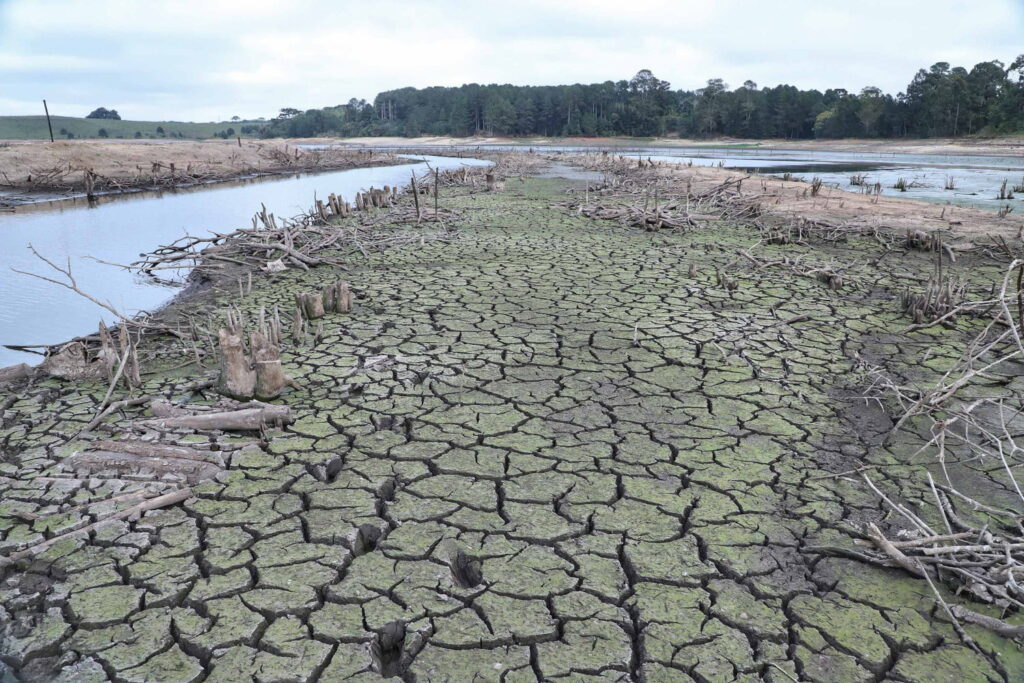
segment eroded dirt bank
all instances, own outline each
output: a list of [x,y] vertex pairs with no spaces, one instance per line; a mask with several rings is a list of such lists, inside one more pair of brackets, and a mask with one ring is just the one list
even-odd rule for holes
[[[952,365],[977,324],[973,319],[912,332],[899,293],[923,288],[936,254],[869,231],[812,226],[776,239],[727,204],[731,217],[695,216],[686,228],[644,231],[618,221],[587,218],[599,205],[630,207],[669,202],[647,191],[669,170],[656,169],[592,191],[561,179],[507,178],[504,193],[445,187],[440,200],[456,233],[437,240],[439,225],[389,224],[386,210],[344,224],[424,237],[380,252],[351,244],[325,253],[346,263],[255,277],[251,291],[229,280],[176,312],[210,327],[231,306],[253,321],[261,308],[291,310],[293,296],[345,278],[356,295],[351,313],[330,313],[283,351],[287,371],[302,385],[274,402],[291,408],[295,423],[261,433],[146,432],[163,443],[190,445],[223,456],[223,472],[191,487],[192,497],[134,520],[112,520],[0,569],[0,664],[22,680],[126,681],[493,680],[979,680],[1012,681],[1024,677],[1024,657],[1013,640],[965,623],[973,648],[947,622],[927,584],[903,571],[836,556],[827,546],[863,550],[860,523],[873,520],[889,532],[901,524],[853,472],[866,470],[893,497],[924,506],[925,436],[909,431],[886,443],[890,414],[863,398],[869,364],[909,382],[926,382]],[[81,475],[60,462],[100,438],[124,438],[132,422],[150,415],[145,403],[114,412],[94,434],[74,437],[92,419],[108,385],[49,380],[23,385],[4,400],[0,447],[0,553],[11,554],[132,504],[116,497],[174,484],[147,470]],[[179,403],[210,404],[217,396],[191,384],[216,373],[188,363],[189,345],[159,337],[142,343],[155,357],[137,394],[162,394]],[[997,467],[951,457],[948,465],[971,493],[1002,506],[1011,494]],[[954,267],[980,293],[1002,278],[1006,259],[986,246],[962,249]],[[971,608],[1020,623],[1019,614],[974,602]]]
[[54,143],[30,141],[0,145],[0,208],[46,199],[89,192],[108,193],[186,186],[262,175],[343,169],[397,162],[389,152],[302,148],[285,141],[174,141],[158,143],[138,142],[59,141]]

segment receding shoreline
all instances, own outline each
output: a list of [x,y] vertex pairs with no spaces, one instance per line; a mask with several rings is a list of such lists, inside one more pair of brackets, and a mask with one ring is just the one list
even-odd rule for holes
[[[773,214],[802,220],[909,233],[916,231],[944,234],[952,241],[950,249],[971,251],[976,248],[975,241],[997,238],[1012,239],[1024,233],[1024,215],[1012,214],[1002,217],[983,209],[941,205],[889,195],[878,197],[833,188],[818,196],[808,194],[809,183],[799,180],[786,180],[733,169],[713,167],[688,167],[683,163],[655,162],[661,175],[687,180],[695,188],[710,188],[720,184],[741,181],[740,187],[760,187]],[[108,193],[102,197],[109,200],[158,191],[201,191],[206,188],[250,180],[255,181],[288,175],[327,172],[344,169],[319,168],[312,170],[285,170],[244,178],[229,178],[205,183],[162,188],[141,188]],[[210,284],[190,276],[179,291],[158,309],[159,313],[184,310],[203,300],[203,294],[210,290]],[[563,157],[548,156],[546,163],[566,162],[576,169],[571,175],[578,180],[589,174],[596,177],[602,174],[596,169],[584,170],[591,161],[584,157],[568,154]],[[85,200],[84,195],[80,195],[24,204],[11,210],[25,211]],[[45,346],[51,352],[70,342],[90,338],[89,333],[63,342]],[[499,159],[503,152],[480,150],[478,157]],[[438,154],[444,156],[444,145],[439,145]],[[304,140],[294,140],[289,145],[304,144]],[[560,172],[548,177],[567,177]],[[240,274],[232,272],[229,280]]]
[[310,149],[293,142],[247,140],[240,142],[171,142],[159,143],[64,141],[55,143],[31,142],[0,146],[0,210],[32,204],[44,204],[90,197],[99,198],[172,189],[198,188],[221,183],[306,173],[316,173],[395,164],[402,162],[390,151],[332,149]]
[[515,138],[482,136],[462,138],[442,136],[425,136],[413,138],[392,137],[314,138],[296,140],[292,142],[327,142],[358,146],[481,146],[492,145],[535,146],[579,146],[601,148],[630,147],[693,147],[715,149],[803,150],[883,154],[888,153],[981,156],[1024,156],[1024,136],[1005,136],[989,138],[874,139],[830,139],[816,140],[794,139],[749,139],[727,138],[705,139],[601,137],[533,137]]

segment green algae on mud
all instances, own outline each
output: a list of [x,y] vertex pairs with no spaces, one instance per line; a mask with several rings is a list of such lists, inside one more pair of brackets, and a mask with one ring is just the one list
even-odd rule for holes
[[[195,487],[194,499],[131,522],[114,521],[89,537],[62,542],[31,560],[1,570],[0,662],[25,680],[241,680],[378,680],[372,643],[394,621],[406,625],[400,656],[406,680],[789,680],[1015,680],[1024,676],[1024,659],[1015,643],[966,624],[982,654],[971,651],[938,615],[928,586],[906,574],[805,550],[811,546],[849,544],[855,522],[881,517],[882,507],[866,488],[838,473],[875,465],[887,485],[912,500],[922,474],[910,437],[879,445],[885,423],[878,414],[851,415],[849,392],[863,383],[862,359],[881,359],[910,376],[931,376],[956,356],[963,329],[907,334],[895,293],[931,266],[928,255],[909,253],[893,268],[866,266],[879,244],[854,236],[844,244],[760,245],[758,254],[850,262],[851,284],[838,291],[786,269],[737,267],[740,252],[758,240],[748,228],[721,223],[701,231],[649,233],[567,214],[560,205],[568,184],[558,179],[511,180],[503,195],[451,190],[445,205],[462,211],[458,239],[345,255],[356,300],[351,314],[324,317],[322,338],[284,349],[285,370],[305,387],[282,396],[296,423],[270,433],[266,448],[241,450],[224,477]],[[68,452],[67,438],[89,420],[106,387],[47,382],[26,390],[7,408],[0,433],[0,535],[4,552],[50,533],[58,506],[109,498],[123,489],[115,482],[32,481]],[[225,289],[179,305],[193,314],[236,306],[250,317],[339,278],[331,267],[258,278],[250,294]],[[454,547],[481,560],[482,581],[469,589],[456,584],[449,566]],[[148,375],[146,390],[175,390],[192,379],[171,370]],[[715,272],[729,268],[739,285],[733,292],[719,286]],[[380,533],[374,543],[356,542],[356,531],[368,525]]]

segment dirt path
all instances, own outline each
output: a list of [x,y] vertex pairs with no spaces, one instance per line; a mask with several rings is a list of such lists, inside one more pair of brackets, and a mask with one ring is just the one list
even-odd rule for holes
[[[448,189],[443,206],[462,210],[458,240],[403,246],[383,253],[344,252],[357,301],[352,313],[325,316],[319,341],[309,336],[285,349],[286,369],[305,387],[282,397],[297,421],[228,456],[226,472],[193,488],[194,498],[134,521],[110,521],[89,536],[59,543],[34,559],[0,570],[0,661],[25,680],[236,681],[255,675],[261,680],[381,680],[381,673],[417,681],[532,680],[1021,680],[1024,658],[1011,642],[968,624],[980,652],[968,648],[941,618],[927,586],[903,572],[839,558],[807,547],[852,544],[859,521],[882,518],[882,505],[859,481],[838,474],[868,464],[884,466],[878,480],[888,491],[914,497],[922,469],[909,456],[920,442],[877,445],[878,429],[860,429],[835,391],[863,380],[856,358],[882,352],[895,368],[937,370],[959,354],[957,330],[908,334],[897,293],[931,271],[932,255],[908,249],[881,261],[885,248],[869,236],[796,244],[762,244],[752,228],[715,222],[700,230],[645,232],[577,215],[564,205],[570,185],[562,179],[509,179],[503,195]],[[6,553],[82,522],[82,512],[68,509],[139,489],[137,480],[59,478],[58,462],[85,444],[67,439],[92,418],[105,384],[62,385],[51,379],[23,390],[5,404],[0,439],[0,551]],[[254,319],[260,306],[290,308],[294,295],[337,280],[335,268],[321,267],[259,279],[242,295],[232,282],[202,307],[216,316],[232,305]],[[799,255],[802,264],[841,263],[850,283],[836,289],[788,267],[750,267],[743,250],[765,261]],[[182,391],[198,371],[153,367],[144,391],[165,391],[177,401],[205,401]],[[161,438],[230,448],[260,435],[164,434]],[[964,258],[959,267],[981,287],[999,268]],[[112,427],[144,415],[142,407],[109,418]],[[98,503],[86,519],[114,509],[116,503]]]

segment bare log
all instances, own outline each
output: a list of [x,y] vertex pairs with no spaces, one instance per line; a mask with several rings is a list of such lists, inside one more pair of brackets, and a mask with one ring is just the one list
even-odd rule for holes
[[172,474],[191,484],[211,479],[222,469],[220,465],[204,460],[200,460],[160,456],[150,457],[129,453],[101,450],[92,450],[84,452],[76,452],[62,462],[75,472],[83,472],[94,474],[113,471],[119,473],[140,474],[150,472],[162,478]]
[[188,499],[192,496],[192,489],[187,487],[147,500],[118,512],[103,516],[97,521],[82,528],[58,535],[23,550],[4,557],[0,557],[0,568],[22,559],[33,556],[62,541],[67,538],[91,532],[105,522],[118,519],[138,519],[145,511],[171,506]]
[[168,400],[164,399],[155,399],[150,401],[148,406],[152,414],[156,417],[174,417],[191,414],[179,405]]
[[208,454],[189,447],[157,443],[138,440],[103,440],[89,444],[91,449],[103,450],[151,458],[168,458],[190,460],[206,463],[221,465],[219,458],[213,454]]
[[288,407],[274,405],[254,403],[255,407],[235,411],[206,413],[194,415],[144,420],[140,421],[141,425],[164,429],[221,430],[229,431],[238,430],[256,430],[269,425],[280,425],[289,424],[293,421]]

